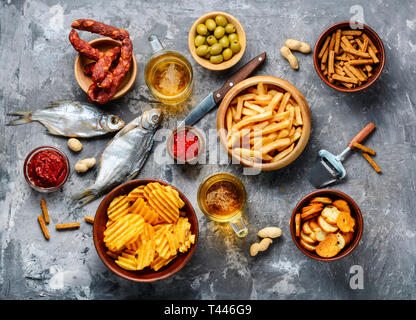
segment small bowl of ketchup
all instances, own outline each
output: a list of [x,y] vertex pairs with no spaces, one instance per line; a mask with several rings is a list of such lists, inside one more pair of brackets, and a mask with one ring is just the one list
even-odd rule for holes
[[52,192],[57,190],[64,185],[68,178],[70,171],[69,161],[66,155],[60,150],[54,147],[46,146],[42,146],[37,148],[36,148],[29,153],[25,160],[23,170],[25,179],[30,186],[37,191],[42,192]]
[[203,154],[205,146],[204,138],[200,131],[193,127],[189,126],[181,127],[175,129],[172,133],[167,139],[167,149],[168,153],[175,161],[175,163],[182,164],[196,164],[200,155]]

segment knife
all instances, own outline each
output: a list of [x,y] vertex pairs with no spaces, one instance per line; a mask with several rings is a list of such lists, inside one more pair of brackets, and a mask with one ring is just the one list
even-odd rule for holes
[[201,101],[197,107],[193,109],[189,115],[180,123],[178,127],[191,126],[199,120],[212,109],[216,106],[218,102],[222,100],[228,91],[232,88],[239,82],[247,78],[257,67],[263,63],[266,58],[266,51],[253,59],[243,66],[230,77],[219,90],[210,93]]

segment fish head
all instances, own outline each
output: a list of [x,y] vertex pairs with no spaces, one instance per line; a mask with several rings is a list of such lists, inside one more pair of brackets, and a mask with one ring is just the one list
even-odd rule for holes
[[118,131],[124,127],[125,126],[125,122],[118,116],[116,115],[112,115],[108,114],[110,115],[105,115],[100,121],[101,126],[109,132],[113,132]]
[[141,126],[145,129],[150,131],[154,131],[159,125],[161,121],[162,115],[161,110],[156,108],[143,112],[143,113],[141,117]]

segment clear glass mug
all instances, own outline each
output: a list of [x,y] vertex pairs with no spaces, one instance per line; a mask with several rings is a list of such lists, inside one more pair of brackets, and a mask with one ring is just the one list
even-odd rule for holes
[[[249,233],[242,217],[243,211],[246,201],[246,193],[245,188],[240,179],[228,173],[217,173],[207,177],[199,186],[197,197],[199,207],[206,217],[214,221],[222,223],[229,223],[235,232],[239,237],[244,237]],[[217,204],[223,200],[223,198],[216,198],[213,195],[212,199],[208,199],[211,192],[215,192],[214,187],[222,184],[228,186],[233,186],[228,189],[236,192],[229,193],[235,195],[231,201],[235,203],[227,207],[231,209],[223,213],[219,213],[219,207],[224,207]]]
[[146,84],[156,99],[166,104],[173,105],[179,104],[188,98],[192,91],[193,85],[193,70],[191,65],[187,59],[181,54],[179,52],[165,49],[156,35],[150,35],[148,40],[152,49],[152,55],[150,59],[147,63],[144,70],[144,76]]

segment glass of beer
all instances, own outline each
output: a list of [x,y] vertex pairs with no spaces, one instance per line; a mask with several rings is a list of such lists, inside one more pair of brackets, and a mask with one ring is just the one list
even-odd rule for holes
[[210,219],[217,222],[228,222],[239,237],[247,236],[248,230],[242,218],[243,209],[246,201],[246,194],[245,187],[239,178],[227,173],[217,173],[207,177],[201,184],[199,187],[197,196],[198,204],[202,212]]
[[166,104],[173,105],[181,103],[191,94],[193,85],[193,75],[192,66],[184,56],[178,52],[164,49],[157,36],[151,35],[148,39],[152,48],[152,56],[145,67],[144,74],[146,84],[154,96],[160,101]]

